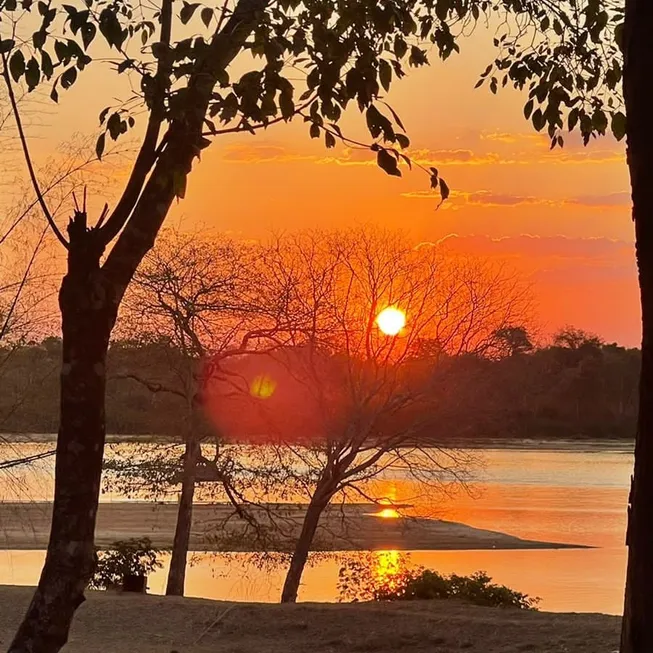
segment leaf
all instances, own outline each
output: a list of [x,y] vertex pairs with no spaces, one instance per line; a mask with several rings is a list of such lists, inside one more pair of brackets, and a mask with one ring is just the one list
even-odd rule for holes
[[611,129],[614,136],[618,141],[622,140],[626,134],[626,116],[620,111],[613,114],[611,122]]
[[105,144],[105,138],[106,134],[102,133],[98,138],[96,144],[96,154],[98,159],[101,160],[103,152],[104,152]]
[[206,7],[202,9],[200,16],[203,23],[208,28],[212,19],[214,14],[213,9],[209,7]]
[[401,36],[396,36],[394,43],[394,54],[398,59],[402,59],[405,55],[408,50],[408,46],[405,40]]
[[0,40],[0,54],[5,54],[11,51],[15,45],[15,41],[12,39],[7,39],[3,40]]
[[190,4],[185,1],[181,10],[179,16],[181,23],[185,25],[191,20],[194,13],[200,5],[197,3]]
[[379,112],[379,110],[372,104],[367,108],[366,115],[366,120],[369,131],[373,138],[377,138],[383,134],[385,140],[394,141],[395,134],[389,119]]
[[99,116],[99,121],[101,126],[103,124],[109,111],[110,111],[110,107],[105,107],[101,112]]
[[25,59],[23,54],[21,50],[16,50],[9,60],[9,68],[11,75],[15,82],[18,82],[21,77],[25,71]]
[[533,99],[529,99],[526,103],[523,110],[524,116],[527,120],[529,119],[532,113],[534,107],[534,103]]
[[41,50],[41,71],[45,77],[50,78],[54,72],[54,65],[50,56],[45,50]]
[[377,163],[379,167],[385,171],[388,175],[401,177],[401,172],[398,167],[397,159],[384,149],[380,149],[377,155]]
[[410,145],[410,141],[408,137],[404,134],[398,133],[396,134],[395,134],[397,142],[402,149],[407,149]]
[[542,130],[546,123],[546,119],[540,109],[537,109],[532,115],[532,122],[534,127],[538,132]]
[[599,109],[596,109],[592,116],[592,127],[600,134],[604,134],[607,129],[608,125],[608,118],[605,112]]
[[327,148],[331,148],[335,147],[336,143],[336,140],[334,136],[331,132],[325,131],[325,144]]
[[109,46],[119,49],[126,38],[126,33],[122,28],[117,16],[116,9],[107,8],[103,9],[99,18],[99,27]]
[[279,108],[281,112],[283,118],[286,122],[291,119],[295,112],[295,105],[293,101],[292,94],[292,90],[285,90],[280,93],[279,98]]
[[28,90],[32,90],[38,86],[40,79],[40,67],[38,62],[33,56],[27,63],[25,70],[25,81],[28,87]]
[[47,38],[47,34],[46,30],[42,29],[33,33],[32,38],[33,45],[35,49],[39,50],[43,47],[45,43]]
[[392,69],[390,64],[386,60],[382,59],[379,62],[379,79],[383,88],[384,88],[386,92],[389,90],[391,82],[392,76]]
[[77,78],[77,71],[75,67],[71,67],[64,72],[61,77],[61,84],[62,88],[67,89],[71,87],[75,82]]
[[121,121],[119,113],[115,112],[108,118],[107,124],[107,128],[112,139],[115,140],[117,139],[121,132]]
[[312,123],[310,129],[310,137],[314,139],[319,138],[320,134],[320,128],[318,124],[314,123]]
[[445,182],[441,177],[439,181],[440,193],[441,197],[443,201],[445,201],[449,198],[450,194],[450,190],[446,182]]
[[406,130],[399,116],[395,111],[388,103],[384,102],[383,103],[388,109],[390,111],[393,118],[402,131],[406,132]]
[[97,29],[94,24],[90,23],[85,23],[82,27],[81,31],[82,41],[85,49],[87,49],[95,37],[97,32]]

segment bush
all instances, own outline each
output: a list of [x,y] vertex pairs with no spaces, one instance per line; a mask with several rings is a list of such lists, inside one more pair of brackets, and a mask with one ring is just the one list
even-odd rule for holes
[[409,567],[409,556],[395,552],[381,552],[377,554],[367,553],[346,561],[340,569],[338,586],[341,600],[349,601],[371,600],[384,601],[446,599],[455,598],[478,605],[497,607],[512,607],[520,609],[535,610],[540,599],[492,582],[491,577],[481,570],[468,576],[461,576],[456,574],[444,575],[432,570]]
[[111,588],[122,587],[125,576],[146,576],[156,569],[164,566],[158,559],[161,551],[153,548],[150,538],[142,538],[114,542],[110,549],[102,550],[98,549],[97,554],[98,559],[94,574],[89,584],[89,589],[104,590]]

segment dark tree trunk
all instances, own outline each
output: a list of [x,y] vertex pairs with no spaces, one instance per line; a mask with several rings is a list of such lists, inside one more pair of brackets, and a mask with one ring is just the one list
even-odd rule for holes
[[624,32],[624,95],[626,104],[628,159],[631,181],[642,313],[642,358],[639,411],[635,450],[635,463],[629,500],[627,536],[628,560],[621,644],[621,653],[648,653],[653,651],[653,124],[650,113],[653,106],[653,46],[650,41],[653,30],[653,4],[648,0],[626,0],[626,20]]
[[282,591],[281,603],[292,603],[296,602],[301,579],[313,541],[322,513],[328,504],[328,500],[317,498],[317,491],[307,508],[301,531],[294,550]]
[[196,467],[200,452],[200,445],[196,440],[188,439],[185,447],[181,494],[178,510],[176,526],[166,590],[166,595],[183,596],[184,592],[185,577],[191,529],[196,472]]
[[54,502],[50,540],[46,558],[38,586],[27,613],[9,649],[9,653],[54,653],[66,643],[73,613],[84,600],[84,591],[93,572],[95,563],[94,533],[100,485],[105,434],[104,396],[105,392],[105,366],[110,332],[115,321],[115,309],[99,266],[102,247],[96,246],[91,232],[86,232],[84,214],[77,214],[69,229],[71,237],[67,274],[63,280],[59,298],[62,317],[63,347],[60,405],[61,419],[57,442]]
[[[207,51],[189,80],[185,111],[181,118],[172,121],[166,135],[166,147],[156,157],[152,151],[136,159],[142,170],[133,170],[123,196],[129,209],[114,222],[113,215],[102,228],[87,229],[86,214],[77,212],[69,227],[68,272],[62,284],[60,296],[63,330],[63,362],[61,376],[61,419],[57,445],[53,518],[47,556],[37,590],[8,653],[57,653],[66,642],[74,611],[84,600],[83,593],[94,568],[94,532],[99,494],[105,434],[104,399],[106,376],[105,364],[109,340],[121,299],[139,264],[153,245],[174,198],[182,195],[186,179],[204,144],[202,134],[209,103],[219,75],[242,50],[247,39],[259,21],[259,12],[266,8],[269,0],[239,0],[220,32],[214,35]],[[102,267],[99,263],[105,246],[118,236]]]

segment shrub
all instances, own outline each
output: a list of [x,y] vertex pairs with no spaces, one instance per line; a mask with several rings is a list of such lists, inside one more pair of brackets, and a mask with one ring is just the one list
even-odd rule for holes
[[[378,601],[423,600],[455,598],[478,605],[497,607],[509,607],[532,610],[536,609],[540,599],[512,589],[505,586],[492,583],[492,579],[484,571],[478,571],[468,576],[453,574],[447,576],[432,570],[420,568],[410,568],[409,563],[409,556],[395,552],[380,552],[376,554],[369,552],[346,561],[340,569],[338,586],[341,601],[374,600]],[[388,555],[393,559],[390,565],[388,562]]]
[[162,568],[162,564],[158,559],[161,551],[153,548],[150,538],[145,537],[138,539],[132,539],[114,542],[111,548],[103,550],[98,549],[97,553],[98,559],[94,574],[89,584],[89,589],[103,590],[122,586],[125,576],[146,576],[157,568]]

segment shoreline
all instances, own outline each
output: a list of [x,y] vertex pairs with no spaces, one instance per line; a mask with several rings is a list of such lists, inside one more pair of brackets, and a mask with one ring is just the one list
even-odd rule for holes
[[[615,452],[632,453],[634,449],[634,438],[621,438],[599,439],[579,436],[575,438],[526,438],[522,437],[488,438],[472,438],[462,441],[447,443],[451,448],[468,449],[536,450],[557,451],[600,452]],[[0,445],[35,444],[56,444],[56,434],[48,433],[0,433]],[[169,436],[153,434],[107,434],[106,444],[141,444],[149,442],[156,443],[171,443],[175,441],[174,436]],[[428,448],[429,443],[424,441],[423,446]],[[232,442],[236,446],[244,443]],[[261,447],[266,444],[261,442]]]
[[[373,515],[379,508],[370,504],[347,504],[343,506],[331,506],[323,514],[312,550],[326,552],[368,550],[508,550],[531,549],[578,549],[591,547],[563,543],[526,540],[501,532],[477,528],[456,522],[411,517],[386,519]],[[256,518],[265,525],[270,509],[284,521],[284,535],[263,547],[254,545],[245,536],[245,522],[233,516],[233,507],[228,504],[199,504],[194,507],[190,549],[195,551],[254,552],[269,551],[290,552],[300,530],[306,507],[300,504],[269,504],[260,508]],[[151,502],[100,503],[96,532],[96,545],[106,548],[116,541],[148,536],[156,549],[171,549],[178,507],[175,503],[159,504]],[[0,503],[0,550],[42,550],[46,548],[49,534],[51,503]]]

